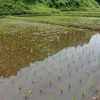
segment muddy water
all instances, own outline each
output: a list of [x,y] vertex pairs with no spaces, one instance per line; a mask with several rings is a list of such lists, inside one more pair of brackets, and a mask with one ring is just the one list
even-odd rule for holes
[[[2,29],[4,30],[0,30],[0,43],[0,77],[1,75],[0,82],[0,100],[24,100],[24,92],[27,92],[28,98],[26,99],[31,100],[46,100],[50,99],[50,96],[52,96],[54,100],[72,100],[73,97],[76,96],[77,100],[90,100],[91,94],[92,96],[95,90],[95,85],[97,80],[95,77],[99,76],[100,59],[100,35],[94,32],[90,32],[86,30],[67,29],[66,27],[55,26],[44,24],[40,24],[29,22],[17,21],[7,20],[6,23],[2,23]],[[85,89],[86,93],[84,97],[83,98],[81,93],[82,89]],[[41,93],[39,89],[42,85],[42,91]],[[18,84],[22,85],[20,90]],[[61,86],[63,89],[63,93],[61,93]],[[70,80],[70,88],[68,84]],[[93,87],[90,85],[94,83]],[[82,77],[80,82],[80,79],[81,75]],[[32,83],[32,80],[34,80],[34,83]],[[21,27],[21,29],[18,28]]]

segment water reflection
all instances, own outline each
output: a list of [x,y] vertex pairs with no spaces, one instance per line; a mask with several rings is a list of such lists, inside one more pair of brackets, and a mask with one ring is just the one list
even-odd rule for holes
[[[47,30],[44,28],[39,28],[35,26],[33,26],[27,30],[21,32],[17,32],[8,34],[1,34],[0,37],[0,76],[7,77],[11,75],[16,75],[19,70],[30,65],[30,63],[38,61],[42,61],[49,56],[51,56],[55,54],[63,49],[67,47],[68,48],[66,54],[69,56],[78,55],[73,53],[77,50],[76,49],[81,50],[80,47],[80,46],[84,45],[84,44],[88,44],[89,41],[94,41],[94,36],[93,38],[92,36],[93,34],[93,32],[89,32],[86,30],[67,29],[54,29],[48,28],[48,30]],[[93,42],[91,45],[91,47],[95,45],[97,45],[97,43]],[[64,53],[60,55],[63,57],[64,57],[65,54]],[[72,54],[69,52],[73,52]],[[96,37],[98,37],[97,34]],[[78,48],[75,48],[74,47],[76,47]],[[83,50],[82,52],[84,53]],[[91,36],[92,38],[91,40]],[[81,45],[79,46],[77,45]],[[69,60],[71,60],[70,58]]]

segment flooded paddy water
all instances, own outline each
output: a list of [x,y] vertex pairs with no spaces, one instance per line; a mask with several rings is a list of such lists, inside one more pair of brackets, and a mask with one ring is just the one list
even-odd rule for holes
[[23,99],[32,100],[90,100],[92,95],[97,91],[99,91],[100,87],[99,88],[100,77],[99,79],[100,73],[100,34],[96,32],[86,30],[70,28],[69,29],[63,26],[36,23],[32,22],[23,21],[8,19],[3,19],[0,24],[0,79],[0,100],[25,100]]

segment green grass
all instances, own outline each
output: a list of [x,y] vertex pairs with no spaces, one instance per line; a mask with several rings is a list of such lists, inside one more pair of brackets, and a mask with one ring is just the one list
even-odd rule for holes
[[[80,17],[78,16],[83,17],[100,17],[100,9],[98,9],[91,11],[92,10],[86,11],[69,11],[60,13],[61,15],[70,16],[75,16]],[[56,13],[55,15],[57,15]]]
[[[70,13],[68,12],[66,13],[61,13],[57,15],[45,16],[38,16],[24,17],[20,17],[8,16],[8,18],[17,19],[26,21],[30,21],[42,23],[47,23],[51,24],[64,26],[71,27],[81,28],[95,30],[100,30],[100,18],[95,16],[93,18],[92,14],[93,15],[92,11],[89,15],[88,12],[84,12],[78,13],[80,12],[74,13],[76,12],[71,13],[71,15],[67,15]],[[100,16],[100,15],[97,11],[97,13],[95,12],[96,14],[94,15]],[[88,17],[87,15],[88,13]],[[83,14],[85,15],[82,15]],[[74,15],[76,16],[73,16]]]
[[31,5],[29,6],[29,10],[26,10],[26,13],[29,14],[45,14],[58,13],[61,11],[54,8],[49,8],[48,6],[38,3],[39,4]]

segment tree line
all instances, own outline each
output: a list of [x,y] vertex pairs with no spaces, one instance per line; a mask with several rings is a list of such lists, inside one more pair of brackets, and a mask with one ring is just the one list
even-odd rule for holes
[[14,15],[21,14],[27,14],[42,13],[47,13],[58,12],[62,11],[75,10],[84,10],[88,8],[95,8],[99,7],[100,1],[100,0],[0,0],[0,15],[9,15],[16,14]]

